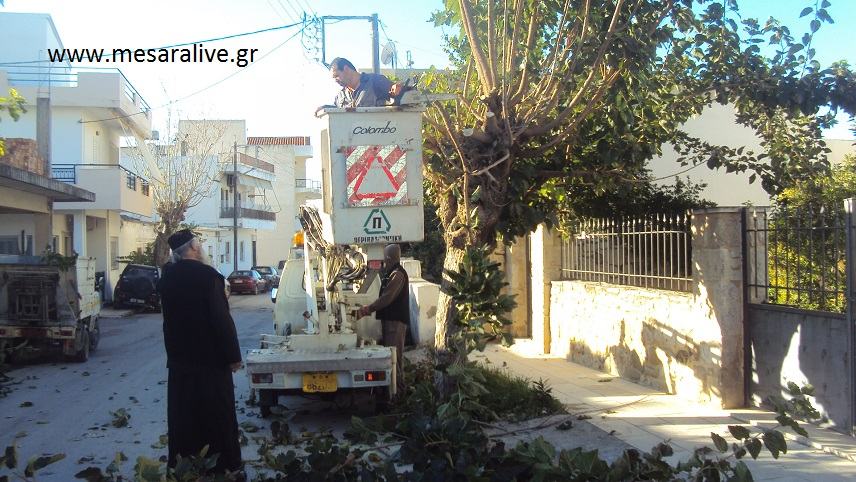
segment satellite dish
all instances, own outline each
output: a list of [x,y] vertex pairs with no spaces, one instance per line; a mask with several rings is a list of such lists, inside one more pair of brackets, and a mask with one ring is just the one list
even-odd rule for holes
[[394,42],[388,41],[384,46],[381,53],[381,61],[384,65],[388,65],[392,64],[397,56],[396,48]]

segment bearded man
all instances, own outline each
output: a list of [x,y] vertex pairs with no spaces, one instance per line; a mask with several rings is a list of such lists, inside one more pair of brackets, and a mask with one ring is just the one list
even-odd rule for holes
[[168,425],[169,467],[175,467],[178,456],[186,457],[198,455],[205,446],[209,447],[207,455],[219,454],[214,471],[219,473],[240,471],[242,467],[232,374],[241,368],[241,354],[235,326],[225,297],[224,277],[208,264],[209,260],[200,242],[190,230],[180,230],[167,239],[172,251],[172,261],[164,270],[158,288],[162,302],[164,340],[167,356],[168,378]]

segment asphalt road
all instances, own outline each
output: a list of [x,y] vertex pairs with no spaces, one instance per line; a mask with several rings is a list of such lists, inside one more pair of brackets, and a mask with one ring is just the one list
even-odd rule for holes
[[[166,358],[163,346],[161,314],[147,313],[116,319],[102,319],[102,335],[99,347],[86,363],[54,363],[50,361],[15,368],[7,374],[13,378],[12,392],[0,401],[0,450],[14,442],[18,445],[19,457],[24,460],[41,454],[65,453],[67,458],[38,472],[39,481],[70,481],[75,473],[91,465],[105,468],[120,450],[130,459],[123,466],[123,473],[130,474],[138,456],[156,458],[166,455],[166,448],[159,445],[159,437],[166,434]],[[230,300],[242,351],[258,347],[259,334],[272,330],[272,304],[267,293],[256,295],[233,295]],[[331,412],[329,405],[298,399],[288,406],[304,415],[294,428],[313,430],[326,426],[345,429],[351,414]],[[259,432],[246,434],[251,437],[266,434],[269,424],[259,419],[257,409],[246,405],[249,390],[245,371],[241,370],[234,375],[239,424],[248,422],[260,428]],[[127,427],[112,427],[113,414],[123,408],[130,416]],[[253,443],[244,448],[244,460],[257,458]]]

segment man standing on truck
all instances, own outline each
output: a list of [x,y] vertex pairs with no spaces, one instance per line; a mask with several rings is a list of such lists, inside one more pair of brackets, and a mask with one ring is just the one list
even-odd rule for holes
[[[358,72],[352,63],[344,58],[334,58],[330,65],[330,71],[333,78],[342,88],[335,98],[333,107],[346,108],[385,106],[389,99],[395,97],[401,93],[402,87],[401,83],[393,83],[386,76],[379,74]],[[323,108],[332,106],[321,106],[318,110]]]
[[406,331],[407,327],[410,323],[409,277],[400,263],[401,250],[399,244],[388,244],[384,250],[384,266],[381,281],[380,293],[378,299],[369,305],[361,307],[358,311],[358,317],[366,316],[373,312],[377,312],[377,318],[381,320],[382,328],[382,342],[384,346],[396,348],[397,375],[399,390],[403,391],[403,353]]
[[241,368],[241,355],[236,330],[225,294],[224,278],[212,267],[204,263],[206,256],[200,242],[190,230],[180,230],[167,239],[173,253],[173,262],[164,272],[158,286],[162,301],[164,340],[167,354],[168,378],[168,424],[169,466],[174,468],[178,456],[187,457],[199,454],[203,447],[209,446],[208,455],[219,454],[214,471],[220,472],[241,470],[242,464],[238,427],[236,419],[232,373]]

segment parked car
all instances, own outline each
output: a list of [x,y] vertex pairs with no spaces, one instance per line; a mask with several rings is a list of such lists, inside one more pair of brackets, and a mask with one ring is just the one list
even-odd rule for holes
[[229,275],[228,280],[232,293],[248,293],[257,294],[266,291],[268,287],[266,280],[255,270],[238,270]]
[[160,275],[159,268],[152,266],[128,264],[124,269],[117,283],[113,293],[113,304],[115,308],[136,307],[151,309],[159,312],[161,308],[160,298],[156,288]]
[[279,277],[279,273],[275,267],[269,266],[255,266],[250,269],[257,271],[267,282],[269,288],[278,286]]

